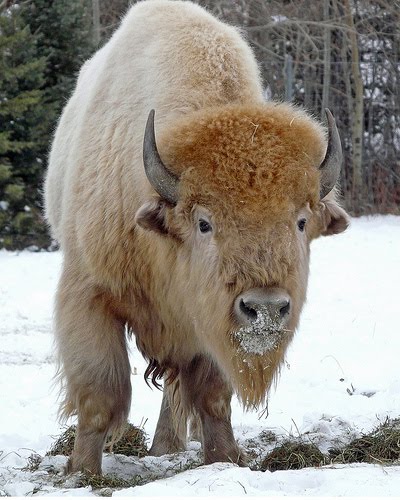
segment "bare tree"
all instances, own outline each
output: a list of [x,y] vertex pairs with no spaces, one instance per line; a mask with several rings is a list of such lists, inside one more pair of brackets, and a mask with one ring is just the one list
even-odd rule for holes
[[357,205],[361,205],[365,196],[363,180],[363,163],[362,165],[363,153],[364,111],[363,101],[364,95],[363,90],[364,86],[361,74],[360,66],[359,45],[358,36],[354,22],[353,14],[354,10],[351,5],[349,0],[342,0],[345,14],[343,20],[350,29],[346,31],[346,35],[349,45],[349,52],[351,64],[351,74],[352,80],[351,85],[351,89],[347,96],[350,102],[351,116],[352,157],[352,168],[353,172],[352,179],[352,197]]
[[326,24],[324,28],[324,60],[323,87],[321,109],[321,120],[324,116],[324,109],[329,106],[329,102],[331,79],[331,54],[332,50],[331,43],[331,29],[328,23],[330,19],[330,0],[324,0],[323,11],[324,9],[324,20]]

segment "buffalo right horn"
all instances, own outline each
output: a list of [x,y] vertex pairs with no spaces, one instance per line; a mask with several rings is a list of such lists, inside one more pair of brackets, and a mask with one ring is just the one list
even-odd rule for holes
[[171,204],[176,205],[178,200],[178,196],[179,182],[178,178],[174,175],[166,168],[161,159],[158,152],[155,138],[154,121],[155,112],[153,108],[149,114],[146,125],[143,146],[143,161],[146,175],[151,185],[160,196]]
[[321,173],[320,182],[320,199],[323,199],[334,187],[339,177],[342,161],[343,159],[341,142],[335,120],[330,110],[326,108],[325,111],[328,124],[328,143],[325,157],[319,168]]

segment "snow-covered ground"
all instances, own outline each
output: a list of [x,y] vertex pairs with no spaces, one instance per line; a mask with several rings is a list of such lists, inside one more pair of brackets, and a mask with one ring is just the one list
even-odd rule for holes
[[[287,357],[287,363],[276,389],[270,396],[267,412],[243,413],[237,401],[233,403],[233,424],[236,437],[246,447],[253,446],[262,450],[261,431],[269,430],[280,436],[303,434],[323,450],[363,432],[368,432],[386,418],[400,416],[400,336],[398,328],[400,268],[400,216],[353,219],[350,230],[341,235],[320,239],[312,244],[311,271],[308,299],[297,334]],[[54,364],[52,350],[52,304],[61,262],[61,253],[15,253],[0,251],[0,495],[62,494],[93,495],[90,488],[68,489],[68,482],[56,487],[49,472],[60,469],[66,458],[46,458],[39,470],[33,473],[21,470],[32,451],[43,456],[62,429],[57,422],[57,386],[53,387]],[[104,473],[113,472],[125,478],[138,474],[162,478],[132,489],[121,490],[113,494],[138,496],[159,495],[184,496],[197,495],[236,496],[247,495],[349,495],[366,496],[398,495],[400,491],[400,466],[354,465],[303,469],[298,471],[257,472],[227,464],[203,466],[173,475],[171,469],[200,459],[199,443],[189,443],[189,451],[173,456],[137,459],[109,455],[104,458]],[[136,425],[144,424],[145,431],[153,438],[162,393],[146,386],[143,380],[145,364],[131,343],[131,363],[137,374],[132,376],[133,400],[141,403],[131,407],[130,421]]]

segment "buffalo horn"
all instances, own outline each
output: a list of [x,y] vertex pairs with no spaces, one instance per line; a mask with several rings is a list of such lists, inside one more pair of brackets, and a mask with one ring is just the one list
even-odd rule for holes
[[151,185],[160,196],[171,204],[176,205],[178,198],[179,179],[166,168],[161,159],[158,152],[155,138],[154,121],[155,111],[151,110],[148,117],[145,130],[143,149],[143,157],[145,172],[148,179]]
[[320,166],[321,175],[320,182],[320,198],[323,199],[334,187],[339,177],[343,157],[342,154],[342,149],[340,137],[337,128],[335,120],[330,110],[326,108],[325,110],[328,126],[328,144],[325,157]]

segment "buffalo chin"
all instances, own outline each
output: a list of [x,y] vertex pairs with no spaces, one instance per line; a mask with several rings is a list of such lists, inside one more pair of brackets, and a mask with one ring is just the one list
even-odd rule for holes
[[263,335],[258,336],[236,331],[231,334],[231,340],[234,346],[234,354],[231,359],[230,374],[229,378],[242,405],[247,409],[258,407],[265,403],[270,388],[278,379],[280,372],[280,368],[284,360],[285,353],[293,335],[292,331],[285,329],[275,329],[272,333],[265,331]]

